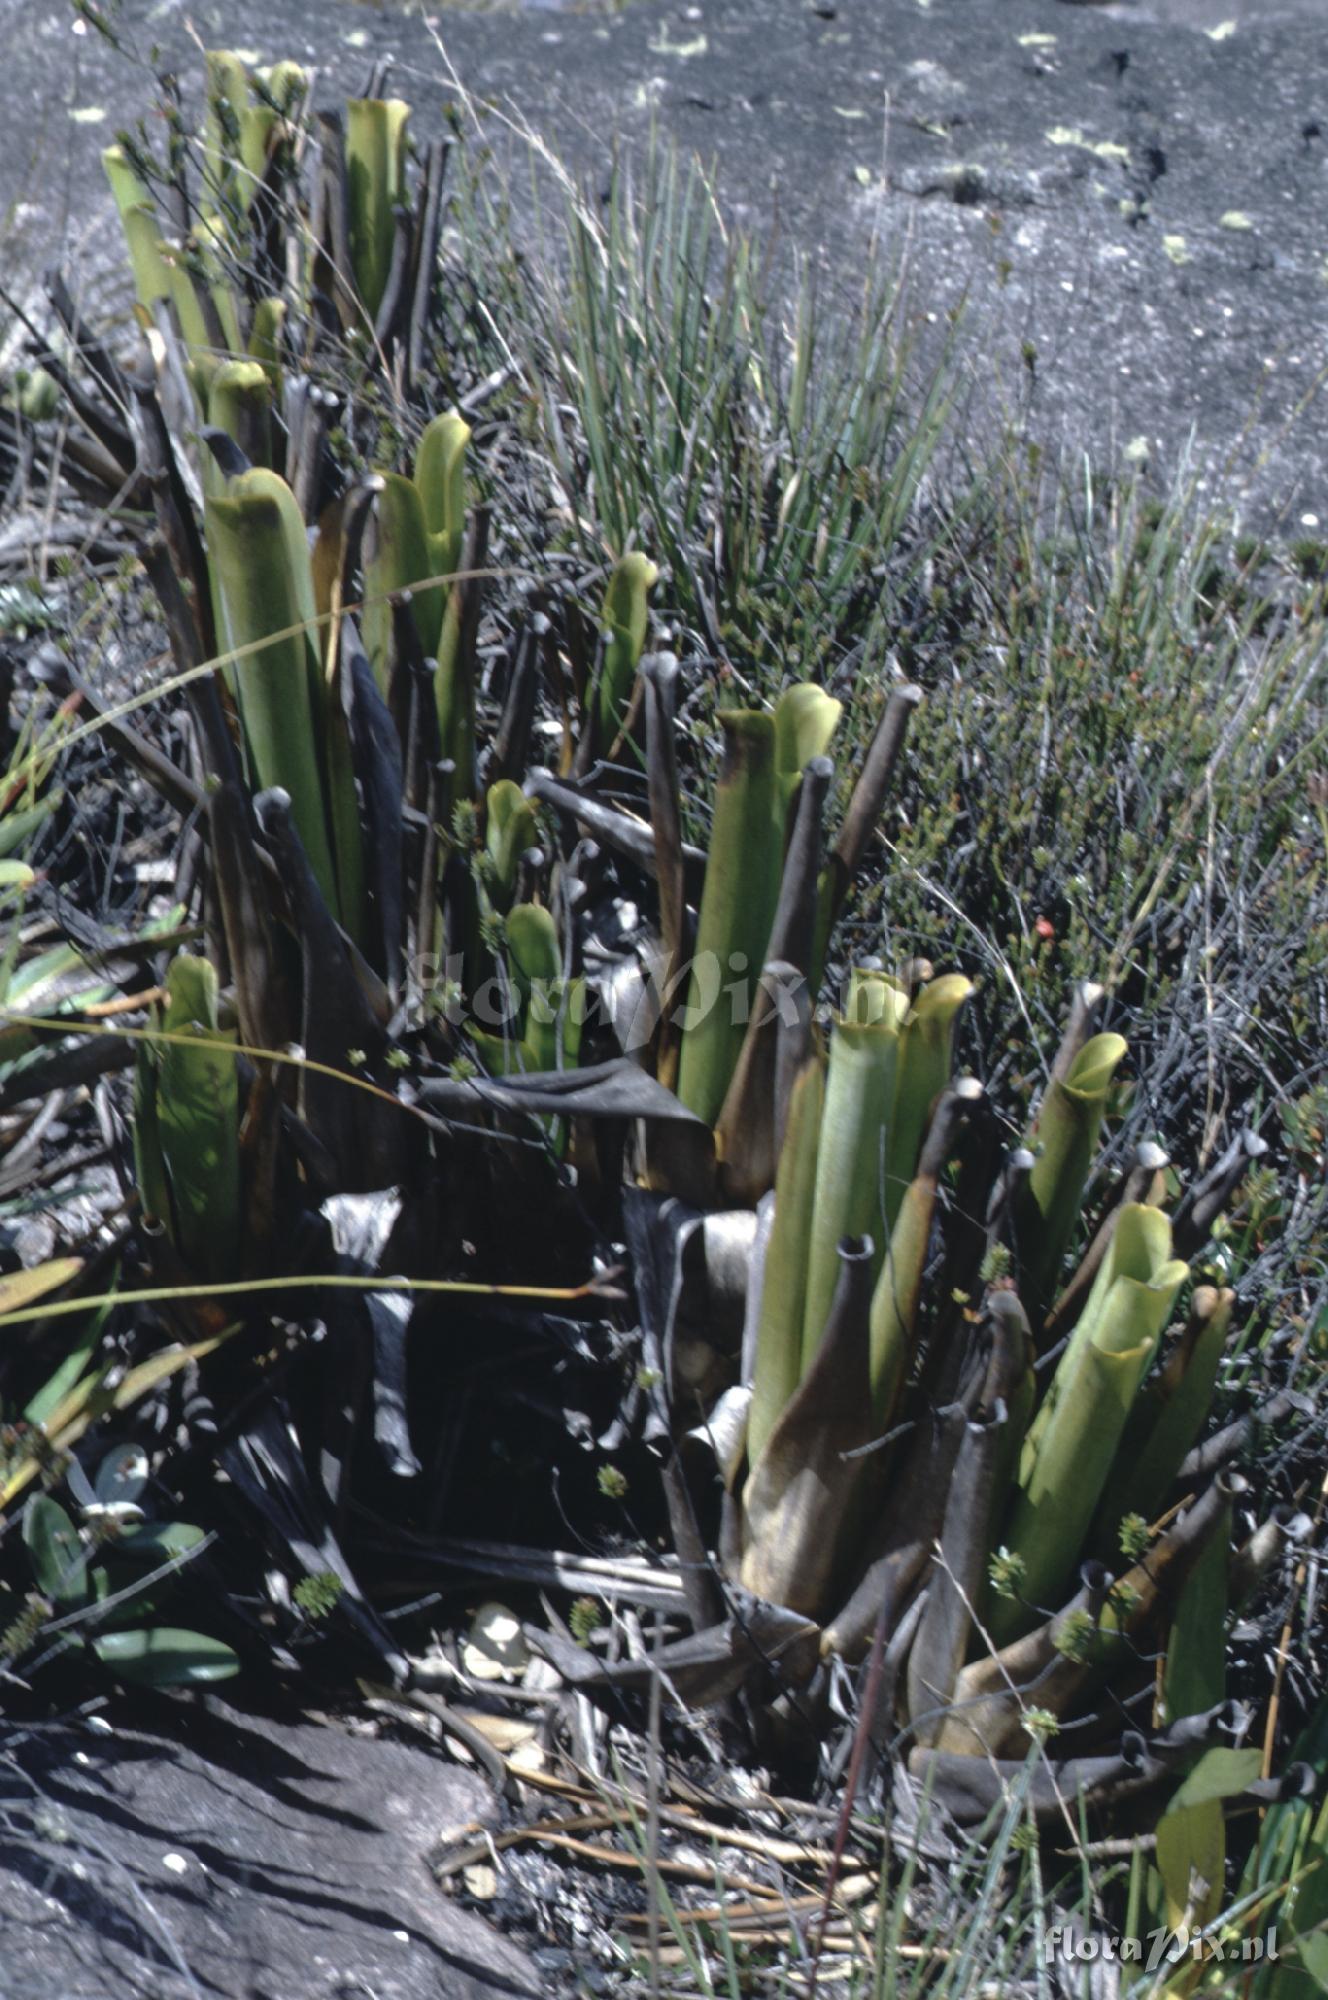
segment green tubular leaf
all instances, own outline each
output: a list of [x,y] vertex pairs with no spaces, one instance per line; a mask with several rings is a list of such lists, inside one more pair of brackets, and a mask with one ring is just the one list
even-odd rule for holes
[[1077,1360],[1095,1337],[1119,1281],[1128,1280],[1145,1287],[1184,1282],[1189,1267],[1171,1258],[1172,1240],[1170,1219],[1163,1211],[1146,1204],[1129,1203],[1119,1209],[1117,1225],[1080,1318],[1069,1340],[1029,1435],[1035,1445],[1053,1414],[1063,1383],[1071,1381]]
[[212,50],[205,53],[205,108],[203,142],[201,208],[210,215],[239,199],[244,206],[236,188],[237,168],[242,156],[243,117],[250,104],[249,70],[243,58],[232,50]]
[[753,1463],[758,1458],[778,1418],[797,1387],[803,1368],[803,1326],[819,1140],[825,1091],[823,1066],[818,1055],[805,1064],[791,1091],[788,1118],[777,1170],[774,1217],[766,1255],[748,1422],[748,1452]]
[[776,756],[781,808],[785,813],[806,765],[815,758],[826,754],[842,714],[842,703],[813,683],[799,683],[785,689],[775,704]]
[[158,1054],[149,1043],[140,1046],[136,1059],[133,1095],[133,1140],[136,1189],[141,1213],[149,1226],[171,1225],[171,1207],[169,1183],[161,1142],[158,1114]]
[[[428,574],[456,578],[462,564],[466,516],[465,452],[471,429],[455,411],[436,417],[424,431],[416,456],[416,479],[423,501],[427,534]],[[456,796],[466,798],[474,795],[475,727],[472,664],[461,655],[463,585],[457,582],[438,587],[438,628],[425,652],[438,660],[436,688],[440,737],[444,753],[456,765]]]
[[522,1066],[539,1072],[558,1068],[557,1024],[562,993],[560,944],[555,920],[547,908],[523,903],[512,910],[506,920],[506,936],[514,981],[521,998],[520,1036]]
[[[1189,1267],[1169,1258],[1170,1226],[1158,1210],[1132,1204],[1122,1210],[1115,1237],[1084,1316],[1061,1359],[1046,1398],[1025,1440],[1017,1489],[1003,1541],[1025,1561],[1023,1595],[1031,1605],[1060,1609],[1132,1406]],[[1017,1600],[1002,1599],[992,1606],[992,1628],[998,1644],[1004,1644],[1036,1620]]]
[[389,597],[404,590],[411,590],[411,609],[424,657],[436,657],[447,596],[441,588],[421,590],[415,587],[431,573],[428,533],[423,498],[415,483],[399,473],[378,474],[382,484],[373,504],[372,550],[364,564],[366,602],[362,620],[362,641],[381,688],[387,691],[393,660],[393,615]]
[[223,356],[222,347],[214,336],[203,301],[205,289],[201,277],[194,268],[196,259],[188,248],[169,243],[161,249],[169,287],[169,296],[188,357],[186,372],[201,410],[206,410],[210,377]]
[[211,425],[228,433],[253,465],[271,468],[272,463],[271,412],[271,383],[263,366],[255,360],[230,360],[217,367],[208,386],[208,414]]
[[282,379],[282,342],[287,312],[286,301],[276,297],[260,299],[255,308],[248,341],[248,354],[263,370],[274,394],[280,390]]
[[629,552],[617,562],[610,578],[600,616],[605,635],[605,649],[596,702],[597,743],[606,751],[621,727],[625,717],[639,660],[643,651],[648,622],[648,593],[658,578],[657,566],[640,552]]
[[878,1433],[887,1427],[910,1370],[917,1344],[918,1314],[940,1178],[957,1145],[963,1125],[982,1096],[981,1085],[967,1077],[942,1092],[916,1174],[903,1195],[873,1296],[870,1323],[870,1372],[874,1424]]
[[346,105],[346,147],[349,247],[355,286],[371,325],[376,318],[386,285],[390,265],[394,230],[393,212],[404,197],[406,128],[411,108],[401,100],[349,100]]
[[450,759],[456,770],[451,782],[453,799],[471,799],[475,792],[476,730],[475,718],[474,663],[463,643],[462,592],[459,586],[448,592],[437,649],[438,670],[435,682],[440,740],[445,758]]
[[743,1585],[762,1598],[821,1620],[830,1612],[856,1550],[867,1487],[876,1468],[856,1453],[871,1437],[867,1374],[871,1244],[848,1238],[840,1247],[840,1268],[822,1345],[793,1395],[778,1416],[745,1485],[742,1503],[746,1538],[741,1573]]
[[334,913],[340,908],[319,764],[321,673],[315,636],[313,583],[305,528],[290,488],[274,473],[258,468],[225,481],[223,491],[206,498],[205,515],[209,552],[216,568],[226,650],[257,646],[232,664],[234,683],[257,789],[280,786],[290,794],[295,824],[321,891]]
[[561,971],[561,953],[556,923],[548,910],[539,905],[521,904],[511,911],[506,920],[506,933],[509,948],[524,996],[528,996],[532,984],[539,981],[549,983],[558,978]]
[[459,568],[464,539],[466,511],[466,450],[472,429],[455,410],[435,417],[422,434],[415,458],[415,482],[421,495],[429,541],[431,574],[453,576]]
[[723,763],[716,787],[709,858],[699,913],[697,939],[686,1004],[677,1017],[683,1032],[677,1093],[685,1106],[712,1127],[718,1117],[741,1050],[747,1018],[770,930],[778,888],[779,853],[772,835],[775,822],[774,720],[759,711],[723,711],[718,718],[724,737]]
[[[1227,1575],[1231,1535],[1231,1505],[1226,1501],[1220,1523],[1203,1548],[1184,1584],[1174,1615],[1163,1676],[1160,1724],[1167,1724],[1184,1716],[1203,1713],[1223,1702],[1226,1692],[1225,1653],[1225,1625],[1227,1613]],[[1194,1789],[1179,1803],[1196,1804],[1203,1802]]]
[[[1164,1891],[1165,1908],[1157,1912],[1158,1920],[1173,1930],[1185,1921],[1192,1925],[1209,1923],[1223,1904],[1226,1842],[1222,1798],[1259,1775],[1260,1752],[1215,1749],[1200,1757],[1170,1802],[1156,1829],[1156,1861]],[[1163,1678],[1161,1723],[1211,1710],[1226,1694],[1225,1654],[1231,1507],[1227,1500],[1218,1528],[1205,1545],[1184,1585],[1173,1621]],[[1196,1877],[1207,1889],[1195,1893]]]
[[1028,1304],[1035,1335],[1056,1288],[1064,1256],[1075,1227],[1114,1074],[1127,1049],[1126,1041],[1115,1033],[1100,1033],[1086,1042],[1064,1079],[1050,1082],[1036,1125],[1037,1156],[1022,1205],[1021,1253],[1029,1292]]
[[120,1679],[138,1685],[158,1688],[210,1684],[235,1677],[240,1671],[240,1660],[231,1648],[215,1638],[185,1629],[166,1626],[101,1634],[92,1641],[92,1649],[100,1661]]
[[882,1249],[872,1259],[872,1282],[879,1276],[886,1249],[881,1217],[881,1142],[892,1097],[898,1045],[897,1021],[879,1010],[899,1005],[899,997],[879,978],[850,996],[850,1004],[863,1019],[839,1019],[832,1026],[809,1250],[802,1338],[802,1366],[808,1368],[819,1346],[838,1275],[838,1244],[845,1235],[879,1237]]
[[149,311],[155,303],[171,298],[171,280],[162,252],[161,235],[150,190],[137,174],[123,148],[117,144],[102,150],[102,162],[121,220],[130,257],[139,304]]
[[850,1023],[868,1026],[885,1025],[897,1034],[906,1020],[910,1008],[907,990],[892,975],[855,966],[850,972],[845,1018]]
[[918,1309],[935,1201],[935,1181],[911,1183],[900,1206],[873,1296],[870,1324],[870,1381],[875,1426],[879,1431],[887,1426],[905,1382],[915,1346]]
[[901,1028],[895,1073],[893,1105],[885,1147],[884,1207],[888,1229],[893,1230],[907,1189],[913,1180],[931,1106],[951,1079],[954,1027],[960,1010],[974,990],[973,983],[961,974],[946,974],[927,983],[919,992]]
[[177,1246],[189,1266],[207,1277],[229,1274],[238,1255],[240,1211],[237,1068],[232,1050],[233,1034],[219,1031],[216,973],[206,960],[182,954],[173,961],[168,972],[168,999],[162,1025],[169,1034],[198,1034],[199,1046],[173,1041],[161,1045],[157,1091],[157,1117],[162,1152],[169,1180]]
[[537,824],[534,809],[519,785],[504,778],[489,788],[486,801],[485,846],[489,863],[487,887],[494,906],[502,913],[509,908],[515,888],[521,854],[536,843]]
[[1136,1402],[1111,1470],[1094,1529],[1094,1543],[1107,1561],[1116,1554],[1120,1522],[1127,1513],[1137,1513],[1150,1522],[1159,1514],[1175,1475],[1201,1433],[1210,1407],[1230,1324],[1235,1292],[1205,1286],[1196,1288],[1185,1333],[1164,1367],[1147,1383]]
[[227,230],[221,217],[202,217],[195,227],[190,242],[202,279],[206,283],[212,307],[222,328],[225,343],[231,354],[243,358],[245,349],[240,327],[240,303],[233,280],[230,244]]
[[256,103],[245,107],[240,116],[240,160],[242,171],[237,177],[237,190],[241,207],[246,213],[251,206],[266,170],[269,151],[277,124],[277,113],[272,106]]

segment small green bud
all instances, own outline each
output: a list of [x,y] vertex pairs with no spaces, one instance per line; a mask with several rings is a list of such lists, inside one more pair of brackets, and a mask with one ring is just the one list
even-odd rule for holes
[[573,1637],[579,1645],[586,1645],[599,1623],[600,1611],[598,1600],[587,1595],[575,1600],[569,1609],[568,1624]]
[[1008,1247],[996,1241],[989,1247],[983,1260],[980,1275],[983,1283],[989,1285],[1008,1276],[1011,1268],[1011,1254]]
[[1152,1539],[1152,1533],[1148,1522],[1139,1514],[1131,1513],[1122,1518],[1119,1530],[1119,1544],[1122,1554],[1131,1561],[1139,1561],[1146,1552]]
[[1085,1609],[1078,1609],[1068,1614],[1061,1624],[1054,1641],[1057,1652],[1069,1659],[1083,1664],[1090,1659],[1098,1628],[1094,1617]]
[[[1031,1707],[1024,1711],[1022,1720],[1025,1731],[1035,1742],[1042,1742],[1050,1739],[1059,1733],[1060,1725],[1059,1719],[1049,1710],[1041,1707]],[[1020,1829],[1031,1833],[1033,1828]]]
[[991,1556],[988,1573],[993,1590],[1000,1596],[1012,1599],[1017,1597],[1022,1587],[1026,1573],[1026,1564],[1024,1558],[1003,1546]]
[[293,1601],[309,1620],[318,1621],[328,1616],[338,1604],[343,1591],[342,1579],[332,1571],[323,1571],[302,1577],[296,1584],[292,1592]]

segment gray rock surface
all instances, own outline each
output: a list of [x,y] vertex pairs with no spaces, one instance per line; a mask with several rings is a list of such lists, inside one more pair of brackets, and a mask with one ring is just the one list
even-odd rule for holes
[[[963,303],[971,433],[1013,420],[1053,450],[1088,451],[1100,470],[1147,457],[1163,481],[1188,462],[1206,493],[1244,510],[1328,517],[1328,491],[1314,423],[1303,418],[1325,371],[1328,252],[1321,221],[1328,182],[1328,19],[1319,0],[851,0],[634,0],[619,14],[405,10],[328,0],[125,0],[118,15],[145,57],[154,41],[187,79],[197,67],[189,37],[318,63],[325,94],[360,85],[372,57],[391,51],[422,131],[434,125],[458,87],[532,122],[582,175],[603,183],[614,142],[643,143],[652,126],[718,168],[730,212],[814,258],[827,296],[849,292],[872,237],[911,272],[913,309],[925,342]],[[0,127],[0,215],[10,206],[11,270],[79,244],[102,273],[116,238],[95,155],[118,123],[145,103],[144,78],[87,33],[75,38],[64,0],[5,0],[8,99],[33,111]],[[500,150],[517,144],[493,118],[485,135]]]
[[492,1801],[479,1779],[421,1747],[353,1735],[337,1724],[272,1720],[210,1697],[205,1704],[164,1702],[125,1721],[116,1703],[114,1730],[0,1728],[0,2000],[367,2000],[532,2000],[542,1987],[521,1953],[447,1900],[426,1867],[426,1853],[448,1834],[490,1813]]

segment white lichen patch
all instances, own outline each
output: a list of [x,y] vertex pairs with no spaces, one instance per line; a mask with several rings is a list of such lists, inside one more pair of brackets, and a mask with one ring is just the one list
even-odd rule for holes
[[1016,38],[1019,47],[1039,48],[1054,46],[1057,41],[1057,37],[1054,33],[1034,31],[1020,34]]
[[1243,232],[1252,230],[1254,226],[1252,218],[1243,211],[1233,209],[1225,212],[1220,219],[1220,226],[1231,231]]
[[1073,147],[1090,152],[1100,159],[1128,163],[1130,157],[1128,148],[1122,144],[1106,140],[1096,141],[1091,139],[1078,127],[1058,126],[1049,129],[1044,136],[1047,143],[1065,147]]
[[104,122],[107,116],[106,108],[98,106],[85,106],[70,109],[68,115],[72,122],[82,125],[92,125]]
[[1176,265],[1183,265],[1192,261],[1192,254],[1187,247],[1186,238],[1179,234],[1167,234],[1162,237],[1162,246],[1167,257]]
[[705,53],[708,48],[708,41],[704,32],[686,41],[671,42],[666,30],[661,30],[658,36],[649,42],[648,46],[651,52],[686,59]]

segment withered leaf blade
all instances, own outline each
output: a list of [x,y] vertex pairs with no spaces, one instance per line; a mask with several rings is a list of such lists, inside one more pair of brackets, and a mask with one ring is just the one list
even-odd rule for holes
[[224,1448],[220,1460],[234,1484],[261,1517],[273,1551],[309,1577],[333,1573],[342,1585],[333,1615],[346,1620],[368,1644],[396,1682],[404,1682],[409,1663],[363,1597],[354,1574],[326,1518],[324,1509],[286,1420],[282,1404],[267,1407],[242,1435]]
[[[331,1292],[324,1308],[333,1340],[340,1339],[346,1352],[371,1356],[370,1392],[372,1401],[374,1442],[388,1471],[395,1477],[412,1478],[422,1470],[410,1440],[407,1406],[407,1343],[414,1302],[407,1294],[387,1292]],[[339,1272],[370,1277],[378,1272],[403,1205],[397,1188],[357,1195],[343,1194],[329,1197],[321,1211],[331,1225]]]
[[473,1115],[478,1107],[543,1116],[552,1113],[571,1117],[661,1120],[698,1126],[702,1123],[671,1093],[629,1059],[624,1056],[575,1070],[526,1073],[505,1078],[430,1079],[419,1088],[417,1103],[442,1117]]
[[528,1625],[524,1631],[529,1645],[551,1663],[571,1687],[589,1695],[613,1693],[646,1694],[656,1671],[687,1706],[707,1707],[726,1699],[754,1675],[773,1670],[798,1685],[809,1679],[818,1658],[819,1631],[813,1622],[796,1613],[737,1592],[733,1615],[716,1626],[667,1643],[649,1657],[606,1664],[558,1635]]
[[379,964],[393,997],[400,991],[402,975],[402,942],[405,931],[403,885],[404,876],[402,804],[404,781],[398,733],[368,660],[358,642],[349,619],[343,626],[343,671],[348,671],[348,716],[356,770],[363,792],[367,859]]
[[839,1245],[839,1276],[821,1344],[808,1370],[774,1426],[752,1470],[744,1498],[748,1535],[742,1570],[743,1584],[756,1595],[787,1605],[809,1617],[825,1617],[876,1465],[856,1454],[871,1440],[872,1411],[868,1385],[868,1351],[872,1253],[871,1238],[844,1238]]

